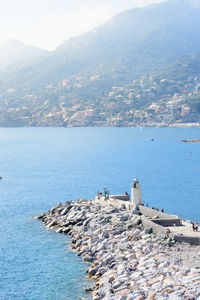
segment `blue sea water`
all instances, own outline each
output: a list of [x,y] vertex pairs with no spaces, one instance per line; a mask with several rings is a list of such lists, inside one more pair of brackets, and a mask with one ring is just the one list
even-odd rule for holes
[[0,176],[4,176],[0,183],[0,299],[33,300],[59,299],[58,300],[80,299],[87,296],[84,292],[84,287],[88,285],[85,272],[87,267],[75,253],[70,251],[70,242],[67,236],[47,231],[39,221],[29,218],[48,210],[57,203],[80,198],[93,198],[97,190],[102,190],[105,185],[113,194],[129,192],[132,179],[137,175],[141,184],[143,200],[151,206],[162,207],[169,213],[177,214],[185,219],[200,219],[200,143],[180,143],[181,139],[200,138],[200,129],[150,128],[141,129],[133,128],[0,128]]

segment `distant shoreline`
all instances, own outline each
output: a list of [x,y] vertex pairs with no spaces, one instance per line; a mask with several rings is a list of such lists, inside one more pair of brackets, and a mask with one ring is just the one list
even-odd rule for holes
[[183,143],[200,143],[200,139],[185,139],[180,141]]
[[56,126],[47,125],[41,126],[1,126],[0,124],[0,128],[7,128],[5,129],[12,128],[104,128],[106,127],[111,128],[109,127],[118,128],[116,127],[123,128],[141,128],[139,129],[146,128],[200,128],[200,123],[180,123],[166,124],[162,123],[154,124],[150,123],[152,124],[124,124],[126,125],[121,124],[111,125],[107,124],[95,125],[81,125],[83,124],[78,125],[60,126],[62,125]]

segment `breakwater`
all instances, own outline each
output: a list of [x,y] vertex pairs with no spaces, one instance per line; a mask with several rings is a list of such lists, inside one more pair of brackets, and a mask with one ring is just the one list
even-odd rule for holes
[[186,142],[193,143],[200,143],[200,139],[185,139],[180,141],[183,143],[188,143]]
[[94,281],[94,285],[91,289],[94,300],[103,299],[120,300],[163,299],[183,299],[188,300],[200,298],[200,248],[196,246],[192,246],[188,244],[181,244],[177,243],[172,239],[152,233],[151,228],[145,228],[144,224],[145,216],[141,214],[138,210],[129,210],[110,206],[106,206],[95,200],[88,201],[84,200],[80,201],[60,203],[47,212],[38,217],[48,229],[71,236],[72,249],[78,252],[85,262],[89,264],[88,269],[88,276]]

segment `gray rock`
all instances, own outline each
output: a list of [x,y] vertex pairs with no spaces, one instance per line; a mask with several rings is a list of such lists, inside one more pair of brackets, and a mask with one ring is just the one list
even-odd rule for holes
[[48,224],[46,227],[48,228],[52,227],[59,224],[58,223],[56,220],[54,220],[49,223]]
[[126,232],[126,228],[124,227],[121,227],[117,228],[113,234],[116,235],[118,235],[124,232],[125,230]]
[[111,214],[115,213],[119,213],[119,209],[117,208],[113,208],[110,212]]
[[113,256],[110,256],[108,257],[104,260],[102,261],[102,265],[104,265],[104,266],[109,264],[110,263],[114,260]]
[[83,225],[86,226],[88,225],[91,220],[91,218],[87,218],[87,219],[83,221]]
[[128,215],[125,215],[121,217],[120,220],[121,222],[125,222],[128,221],[129,217]]
[[121,284],[122,285],[120,281],[115,280],[112,285],[112,288],[115,290],[119,288],[120,286],[121,288]]
[[84,261],[90,263],[94,262],[95,260],[95,258],[93,257],[84,257]]
[[97,273],[98,269],[98,267],[92,267],[88,269],[88,274],[92,276],[93,276]]
[[42,220],[45,216],[45,214],[42,214],[36,218],[39,220]]
[[64,234],[68,234],[71,230],[73,228],[69,227],[65,228],[66,227],[62,227],[62,231]]
[[153,232],[153,228],[152,227],[148,229],[145,229],[146,234],[152,234]]
[[100,267],[97,272],[96,274],[101,276],[102,275],[107,271],[107,268],[103,267]]
[[126,208],[125,204],[122,204],[121,206],[121,210],[125,210]]
[[65,215],[69,212],[72,207],[72,205],[70,205],[68,206],[61,211],[60,215]]

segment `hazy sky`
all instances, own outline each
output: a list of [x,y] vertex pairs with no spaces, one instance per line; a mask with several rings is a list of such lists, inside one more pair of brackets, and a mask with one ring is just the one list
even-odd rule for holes
[[85,32],[103,23],[115,14],[121,11],[137,6],[142,6],[157,2],[161,2],[161,0],[0,0],[0,43],[11,38],[22,41],[27,44],[37,46],[46,49],[51,50],[55,48],[60,44],[71,37]]

